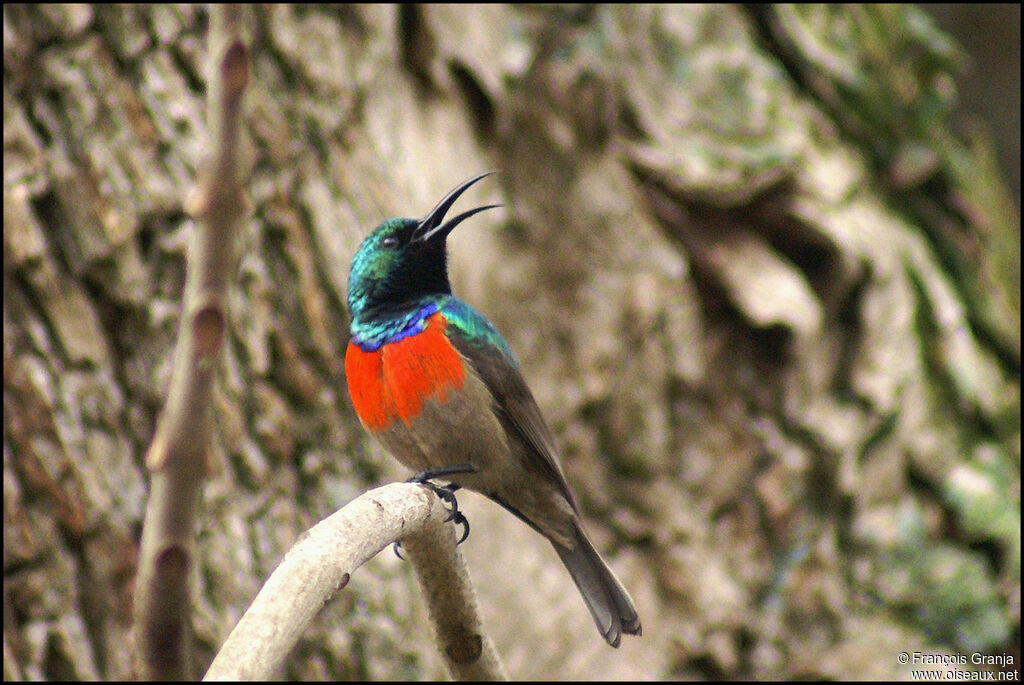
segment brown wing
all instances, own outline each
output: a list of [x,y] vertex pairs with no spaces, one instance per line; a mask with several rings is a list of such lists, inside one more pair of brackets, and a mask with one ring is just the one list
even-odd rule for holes
[[557,484],[562,494],[578,513],[578,506],[557,460],[553,437],[530,390],[517,367],[502,350],[481,339],[466,340],[457,329],[448,335],[453,345],[472,365],[491,393],[494,399],[493,410],[511,440],[520,444],[525,466],[538,472],[544,477]]

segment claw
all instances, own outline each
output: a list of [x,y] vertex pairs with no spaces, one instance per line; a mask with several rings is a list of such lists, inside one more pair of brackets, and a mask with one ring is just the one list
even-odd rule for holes
[[456,544],[460,545],[467,539],[470,532],[470,525],[467,518],[460,512],[456,511],[454,514],[452,519],[455,525],[460,525],[464,526],[462,535]]
[[446,504],[450,505],[449,515],[444,522],[452,521],[456,526],[463,525],[463,532],[457,544],[461,544],[468,538],[470,527],[468,520],[458,508],[457,500],[454,494],[462,486],[455,484],[450,484],[442,486],[436,484],[431,479],[459,473],[470,473],[475,472],[476,468],[470,465],[466,465],[421,471],[412,476],[408,481],[418,483],[428,487]]

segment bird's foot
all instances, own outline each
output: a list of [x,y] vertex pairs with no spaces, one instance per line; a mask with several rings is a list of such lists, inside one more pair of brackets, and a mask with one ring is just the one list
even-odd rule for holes
[[[458,504],[453,492],[461,486],[454,485],[440,486],[428,480],[422,481],[414,481],[410,480],[409,482],[417,482],[431,489],[443,501],[450,504],[449,515],[444,521],[452,521],[456,526],[463,525],[463,532],[456,544],[462,544],[468,537],[470,530],[470,525],[468,520],[462,512],[458,510]],[[401,547],[400,542],[396,541],[393,545],[393,550],[397,557],[404,560],[400,551]]]
[[[426,481],[438,478],[443,478],[450,475],[475,473],[478,469],[470,464],[459,465],[433,468],[419,471],[409,478],[407,482],[423,483]],[[459,489],[457,485],[455,489]]]
[[463,525],[463,532],[457,544],[461,544],[468,538],[470,527],[468,520],[458,508],[457,500],[454,494],[462,486],[451,483],[442,486],[434,483],[432,479],[457,474],[476,472],[475,466],[465,465],[424,470],[416,473],[407,481],[422,484],[430,489],[444,502],[449,505],[449,515],[445,522],[452,521],[456,526]]

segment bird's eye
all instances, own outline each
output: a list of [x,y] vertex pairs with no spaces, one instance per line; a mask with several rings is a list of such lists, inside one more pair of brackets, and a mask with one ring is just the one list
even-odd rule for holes
[[383,239],[381,243],[381,247],[385,249],[396,249],[399,245],[399,239],[394,236],[388,236]]

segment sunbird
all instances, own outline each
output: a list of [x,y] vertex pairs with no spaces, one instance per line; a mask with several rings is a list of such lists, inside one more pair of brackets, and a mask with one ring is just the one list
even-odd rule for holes
[[641,625],[632,598],[594,547],[583,528],[578,505],[559,464],[553,437],[506,341],[483,315],[452,294],[447,268],[447,237],[455,227],[473,215],[500,205],[477,207],[444,221],[447,211],[468,188],[494,171],[472,177],[452,190],[423,219],[395,218],[384,221],[362,242],[353,259],[348,285],[351,339],[346,352],[345,369],[351,400],[361,423],[400,463],[417,472],[419,479],[443,478],[452,490],[464,486],[500,504],[550,541],[578,588],[602,636],[612,647],[618,647],[622,633],[641,635]]

